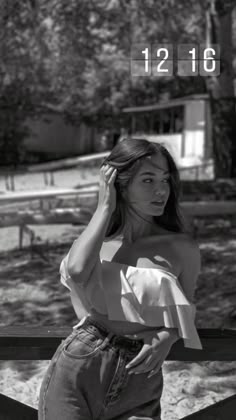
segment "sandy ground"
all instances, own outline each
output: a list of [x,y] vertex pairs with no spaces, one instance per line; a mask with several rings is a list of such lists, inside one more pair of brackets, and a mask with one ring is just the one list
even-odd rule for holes
[[[61,225],[63,226],[47,226],[34,228],[39,238],[33,254],[27,246],[22,250],[17,250],[18,240],[18,228],[1,229],[0,246],[0,298],[1,306],[0,325],[74,325],[77,321],[76,317],[72,308],[68,292],[60,283],[58,271],[60,262],[78,233],[78,227]],[[202,258],[202,271],[200,275],[196,292],[197,310],[197,327],[206,328],[236,328],[235,291],[234,283],[236,268],[235,262],[236,242],[236,233],[214,229],[198,237]],[[214,362],[186,363],[173,361],[164,363],[164,387],[162,399],[162,414],[163,420],[176,420],[236,393],[236,362]],[[0,392],[17,399],[27,404],[37,407],[39,390],[42,379],[49,361],[1,361],[0,366]],[[78,176],[74,185],[78,184]],[[65,186],[72,186],[67,182]]]

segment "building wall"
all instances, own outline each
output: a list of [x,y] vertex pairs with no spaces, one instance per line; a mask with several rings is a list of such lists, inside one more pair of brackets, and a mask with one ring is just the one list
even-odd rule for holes
[[197,164],[205,157],[206,126],[206,102],[203,100],[192,100],[186,102],[185,109],[185,116],[183,137],[184,147],[183,145],[182,161],[183,163],[192,165]]
[[[158,134],[154,135],[145,134],[145,138],[152,142],[157,143],[162,143],[168,150],[173,157],[176,162],[179,163],[181,159],[181,151],[182,135],[183,134],[180,133],[176,134]],[[138,136],[134,135],[134,137],[138,138]]]
[[42,116],[38,119],[28,119],[26,124],[29,130],[29,136],[25,139],[24,144],[28,151],[44,153],[61,156],[86,154],[93,152],[94,138],[95,134],[94,130],[83,123],[78,126],[74,126],[65,122],[62,115],[57,114],[50,114]]

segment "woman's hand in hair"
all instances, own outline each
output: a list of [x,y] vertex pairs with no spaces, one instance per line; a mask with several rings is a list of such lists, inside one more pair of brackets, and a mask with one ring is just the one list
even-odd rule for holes
[[117,173],[117,169],[116,169],[108,164],[103,164],[100,170],[100,172],[99,193],[98,204],[98,208],[99,208],[107,209],[111,215],[113,213],[116,207],[116,190],[114,184]]

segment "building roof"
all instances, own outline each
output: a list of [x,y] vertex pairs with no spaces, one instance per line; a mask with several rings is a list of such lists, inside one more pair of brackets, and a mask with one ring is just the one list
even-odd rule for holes
[[208,100],[210,95],[206,94],[192,94],[194,95],[185,96],[180,98],[176,98],[161,102],[149,105],[140,106],[123,108],[122,112],[141,112],[155,110],[163,109],[182,105],[187,102],[189,101],[202,100]]

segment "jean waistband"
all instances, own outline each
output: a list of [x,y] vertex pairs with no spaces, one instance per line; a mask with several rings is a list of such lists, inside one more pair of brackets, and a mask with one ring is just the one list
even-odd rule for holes
[[86,317],[84,321],[80,324],[79,328],[83,328],[87,331],[92,333],[100,337],[107,338],[109,334],[110,335],[110,339],[109,340],[111,345],[112,345],[125,348],[125,349],[133,352],[140,351],[143,345],[143,340],[141,339],[133,339],[123,336],[118,335],[114,333],[113,335],[111,331],[110,331],[104,326],[102,325],[97,321],[90,317]]

